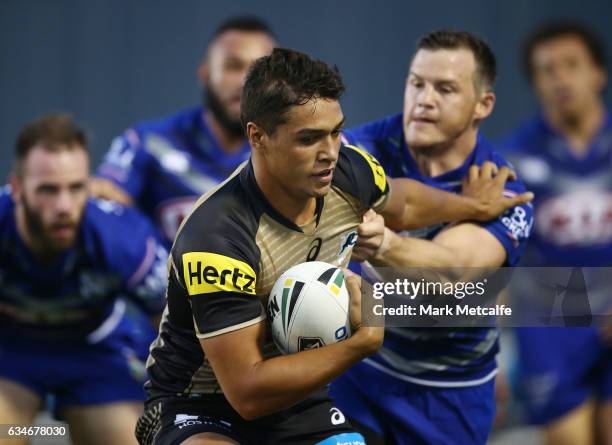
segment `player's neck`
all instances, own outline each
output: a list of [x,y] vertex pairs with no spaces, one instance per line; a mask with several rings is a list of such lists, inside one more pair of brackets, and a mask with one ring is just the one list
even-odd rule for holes
[[263,167],[253,159],[253,167],[256,181],[258,186],[268,202],[275,210],[283,216],[297,225],[302,226],[312,222],[316,212],[316,198],[312,197],[297,196],[287,192],[283,186],[275,182],[272,175],[266,173]]
[[425,147],[409,148],[410,152],[418,167],[421,174],[430,177],[435,177],[456,169],[462,166],[475,148],[477,140],[477,129],[466,131],[466,132],[454,140],[448,143]]
[[228,154],[238,152],[245,143],[245,138],[233,135],[227,132],[210,111],[206,110],[204,113],[203,118],[206,124],[216,139],[219,143],[221,149]]
[[564,115],[553,109],[544,111],[549,124],[566,137],[569,143],[570,150],[577,156],[584,156],[588,150],[591,142],[603,124],[605,117],[605,110],[602,101],[597,101],[589,107],[585,107],[585,112],[572,115]]

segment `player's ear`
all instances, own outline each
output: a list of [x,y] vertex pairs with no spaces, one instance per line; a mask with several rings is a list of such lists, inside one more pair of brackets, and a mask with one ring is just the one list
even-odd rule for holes
[[247,137],[251,146],[254,151],[260,152],[265,151],[266,145],[266,140],[267,136],[265,131],[263,129],[253,122],[248,122],[246,126],[246,131]]
[[495,94],[491,91],[485,91],[481,93],[475,108],[474,117],[475,121],[479,122],[488,117],[493,111],[496,100]]
[[197,74],[198,79],[201,85],[204,86],[208,85],[210,75],[210,71],[207,59],[203,59],[198,67]]
[[608,78],[608,74],[607,70],[602,68],[598,67],[596,72],[598,87],[598,93],[601,94],[605,88],[607,84]]
[[16,173],[12,172],[9,176],[10,191],[12,199],[16,203],[20,201],[21,194],[22,192],[22,188],[20,179]]

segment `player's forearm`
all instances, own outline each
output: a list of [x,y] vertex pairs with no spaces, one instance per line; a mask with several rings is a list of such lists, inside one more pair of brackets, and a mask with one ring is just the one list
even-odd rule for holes
[[352,337],[342,342],[324,347],[261,361],[254,365],[250,373],[244,377],[240,398],[232,403],[242,417],[248,420],[275,412],[287,408],[303,399],[313,392],[324,386],[347,370],[351,366],[377,350],[380,344],[373,345],[367,337],[366,332],[368,328],[363,328]]
[[461,266],[461,260],[454,251],[446,247],[427,240],[423,240],[416,238],[402,236],[398,235],[390,230],[386,229],[385,237],[389,239],[387,246],[383,251],[379,251],[370,261],[373,265],[381,267],[435,267],[444,268]]
[[431,187],[414,180],[404,179],[402,186],[406,201],[406,205],[401,221],[387,219],[388,226],[396,230],[408,230],[440,223],[476,219],[480,212],[479,203],[473,198],[455,194]]

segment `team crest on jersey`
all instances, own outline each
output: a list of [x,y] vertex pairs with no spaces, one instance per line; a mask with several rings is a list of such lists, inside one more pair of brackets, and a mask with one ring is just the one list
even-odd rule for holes
[[[514,244],[517,245],[520,241],[528,238],[530,234],[533,224],[533,218],[529,217],[525,208],[517,206],[505,213],[500,219],[508,231],[507,234],[512,239]],[[503,195],[508,196],[506,192]]]
[[84,270],[79,275],[79,293],[84,300],[99,300],[107,296],[112,289],[119,287],[119,279],[111,274],[106,274],[90,270]]
[[340,249],[337,256],[342,256],[345,252],[351,248],[356,244],[358,237],[357,231],[355,230],[341,237],[340,245]]

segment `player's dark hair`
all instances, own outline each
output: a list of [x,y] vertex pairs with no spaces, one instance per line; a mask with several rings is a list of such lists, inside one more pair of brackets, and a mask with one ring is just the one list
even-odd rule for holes
[[535,29],[526,39],[523,44],[522,55],[523,67],[530,82],[533,78],[533,54],[537,46],[543,43],[560,37],[575,36],[582,40],[589,52],[594,63],[605,70],[607,64],[606,51],[604,43],[600,36],[586,26],[580,23],[571,21],[552,21],[544,24]]
[[24,160],[35,146],[40,146],[48,151],[55,152],[67,149],[73,149],[77,148],[87,151],[87,138],[84,130],[80,126],[76,124],[71,115],[63,113],[55,113],[43,116],[32,121],[25,125],[21,130],[17,138],[15,145],[15,170],[17,174],[21,173],[22,164]]
[[487,43],[481,38],[467,31],[457,31],[444,29],[429,33],[420,38],[417,44],[417,51],[421,49],[428,50],[455,49],[467,49],[471,51],[476,62],[477,68],[477,74],[475,81],[489,90],[493,89],[496,80],[497,72],[497,65],[495,55]]
[[252,66],[245,83],[241,100],[241,121],[245,129],[248,122],[253,122],[264,129],[268,134],[273,134],[277,127],[286,122],[286,114],[292,106],[302,105],[313,99],[322,98],[332,100],[339,100],[345,88],[337,66],[331,67],[322,61],[312,59],[307,55],[294,50],[283,48],[275,48],[271,55],[260,58]]
[[215,31],[213,35],[213,39],[226,32],[232,30],[246,32],[259,32],[264,33],[276,40],[276,36],[267,23],[255,16],[249,15],[243,15],[239,16],[234,16],[229,18],[222,23],[220,25]]

